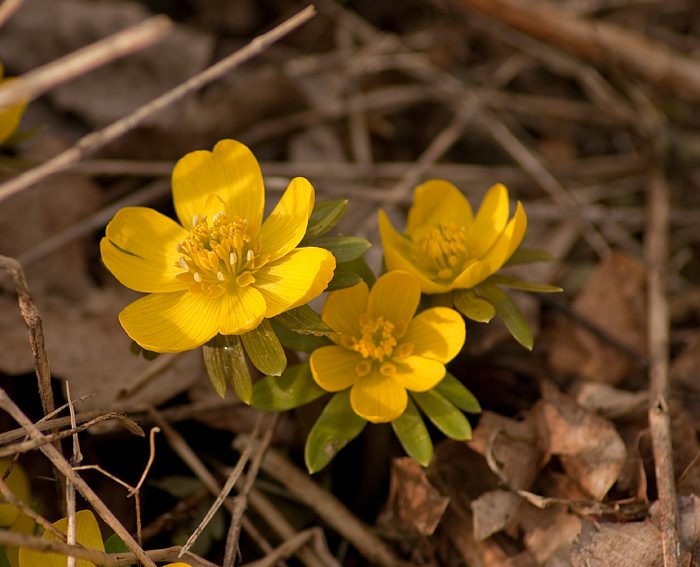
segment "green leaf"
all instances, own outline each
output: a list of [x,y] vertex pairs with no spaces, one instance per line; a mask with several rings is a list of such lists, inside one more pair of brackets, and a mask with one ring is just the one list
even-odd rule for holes
[[328,392],[318,386],[311,375],[309,364],[305,362],[287,368],[280,377],[266,376],[254,384],[251,406],[268,411],[286,411],[308,403],[318,398]]
[[461,411],[441,395],[433,389],[425,392],[411,392],[411,395],[421,409],[438,429],[448,437],[455,440],[466,440],[471,439],[472,433],[471,427],[467,419]]
[[371,247],[371,243],[367,240],[363,238],[355,236],[328,236],[313,240],[312,245],[329,250],[335,257],[337,263],[346,263],[361,257]]
[[290,331],[305,335],[325,336],[333,333],[332,329],[322,321],[321,317],[308,305],[303,305],[277,315],[274,320],[280,323]]
[[456,309],[466,317],[477,322],[484,323],[490,322],[496,313],[495,307],[487,301],[477,296],[473,289],[460,289],[453,292],[453,302]]
[[392,427],[406,453],[413,458],[424,467],[428,466],[432,458],[433,452],[433,445],[427,428],[413,401],[409,398],[407,408],[401,416],[391,422]]
[[546,250],[523,247],[519,247],[505,264],[508,266],[538,262],[547,261],[551,261],[554,257]]
[[287,365],[287,360],[286,355],[282,346],[270,323],[267,319],[263,319],[259,326],[251,331],[241,335],[241,339],[246,352],[255,367],[264,374],[274,376],[280,376],[284,371]]
[[328,283],[327,291],[332,291],[351,287],[362,281],[362,277],[357,273],[345,270],[340,267],[336,267],[333,278],[329,284]]
[[356,414],[350,405],[348,389],[334,395],[326,406],[309,433],[305,446],[305,462],[309,473],[315,473],[324,468],[347,443],[356,437],[366,426],[367,422]]
[[114,553],[125,553],[129,552],[129,549],[120,537],[116,533],[108,537],[104,542],[105,553],[111,554]]
[[231,384],[237,396],[245,403],[249,403],[252,395],[252,382],[243,347],[240,338],[234,335],[218,335],[203,346],[203,356],[208,375],[217,393],[223,398],[226,392],[227,385]]
[[331,342],[325,337],[301,334],[287,329],[275,319],[271,319],[270,322],[283,347],[291,350],[309,353],[319,347],[331,344]]
[[494,306],[498,315],[503,321],[511,335],[522,345],[529,350],[532,350],[534,343],[534,338],[524,315],[509,295],[494,284],[489,282],[483,282],[475,288],[481,296]]
[[354,272],[360,276],[370,288],[374,285],[376,278],[374,274],[367,264],[363,257],[361,257],[351,261],[342,263],[339,267],[346,271]]
[[481,413],[481,407],[475,396],[465,387],[463,383],[450,373],[446,372],[445,378],[434,388],[437,392],[461,410],[468,413],[476,414]]
[[306,233],[302,241],[301,245],[307,245],[308,242],[325,234],[335,226],[343,214],[348,202],[345,198],[340,200],[328,200],[316,201],[314,208],[308,222]]
[[498,284],[515,289],[524,291],[540,293],[555,293],[562,292],[563,288],[553,285],[533,283],[504,275],[493,275],[486,280],[486,282]]
[[132,340],[130,347],[130,352],[137,356],[142,356],[146,360],[150,361],[156,359],[161,354],[156,352],[147,350],[142,348],[139,344]]

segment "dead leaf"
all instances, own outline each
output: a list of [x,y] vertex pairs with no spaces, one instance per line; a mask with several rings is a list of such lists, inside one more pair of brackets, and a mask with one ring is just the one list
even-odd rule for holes
[[531,487],[539,469],[541,460],[541,453],[536,445],[537,441],[535,425],[529,412],[522,420],[511,419],[485,410],[481,416],[477,427],[474,431],[472,439],[468,444],[473,450],[485,456],[490,449],[504,475],[515,488],[527,490]]
[[[645,269],[637,259],[620,252],[612,252],[590,276],[585,287],[572,306],[575,311],[598,326],[612,337],[641,354],[645,353],[645,277]],[[607,344],[573,321],[559,317],[556,322],[546,333],[550,363],[555,373],[574,375],[586,380],[611,384],[617,384],[640,367],[638,361]]]
[[391,476],[388,500],[379,520],[380,525],[392,532],[425,536],[432,535],[440,522],[449,502],[449,498],[445,497],[429,482],[425,470],[413,458],[405,457],[392,460]]
[[[81,410],[112,408],[123,403],[118,397],[124,386],[133,382],[136,377],[147,372],[158,360],[150,362],[130,353],[130,340],[120,327],[117,317],[119,310],[135,297],[135,293],[119,288],[94,291],[77,303],[60,298],[37,297],[36,301],[42,318],[51,375],[70,381],[72,399],[91,396],[77,404]],[[182,355],[128,399],[130,406],[146,403],[158,405],[186,390],[204,375],[202,359],[198,352],[192,351]],[[7,354],[0,358],[0,370],[9,374],[33,373],[33,361],[27,337],[27,330],[18,310],[16,299],[0,297],[0,335],[3,347],[8,349]]]
[[529,505],[523,505],[519,517],[519,521],[525,533],[524,538],[525,544],[540,564],[550,561],[555,556],[568,558],[572,545],[580,533],[582,521],[580,517],[570,513],[561,506],[548,508],[543,510]]
[[614,419],[646,411],[649,401],[649,396],[646,390],[633,392],[617,389],[607,384],[594,382],[587,382],[579,381],[569,391],[579,405],[585,409],[596,413],[610,419]]
[[583,523],[581,534],[574,546],[571,557],[572,567],[663,567],[661,536],[659,531],[651,522],[611,523],[593,524],[589,522]]
[[517,520],[518,510],[522,503],[521,498],[509,491],[500,489],[485,493],[471,503],[471,508],[473,515],[474,540],[481,541],[495,533],[512,526]]
[[626,449],[623,441],[612,424],[607,420],[578,406],[570,396],[562,393],[552,384],[544,382],[542,386],[543,399],[538,402],[533,411],[539,435],[540,448],[547,454],[558,455],[567,474],[577,482],[596,500],[602,500],[617,479],[626,460]]

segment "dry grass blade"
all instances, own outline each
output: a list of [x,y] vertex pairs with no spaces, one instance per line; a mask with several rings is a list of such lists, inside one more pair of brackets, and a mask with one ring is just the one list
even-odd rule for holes
[[11,82],[4,84],[0,90],[0,108],[7,107],[17,102],[29,101],[62,84],[121,57],[150,46],[162,39],[174,26],[168,17],[160,15],[128,28],[27,73]]
[[200,73],[119,120],[100,130],[94,132],[80,139],[75,145],[43,164],[16,177],[0,186],[0,202],[49,176],[65,169],[143,123],[146,119],[163,110],[184,97],[210,83],[259,53],[307,21],[316,14],[313,6],[309,6],[271,30],[255,38],[244,47]]

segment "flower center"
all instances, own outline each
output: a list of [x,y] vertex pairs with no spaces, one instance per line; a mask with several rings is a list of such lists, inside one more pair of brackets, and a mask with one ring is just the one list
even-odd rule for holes
[[467,242],[467,228],[452,222],[441,222],[432,226],[421,238],[419,242],[420,249],[423,254],[422,258],[427,268],[434,271],[439,279],[450,279],[461,273],[469,256]]
[[354,341],[351,348],[359,353],[365,358],[370,358],[381,361],[386,357],[391,355],[397,343],[397,339],[394,335],[395,325],[380,316],[375,319],[371,319],[365,314],[360,321],[362,334],[359,340]]
[[181,255],[176,265],[185,271],[175,277],[186,282],[193,293],[203,293],[209,297],[216,297],[224,293],[229,285],[244,287],[256,281],[253,272],[269,260],[269,255],[260,256],[255,254],[259,244],[251,238],[247,219],[236,218],[230,219],[224,212],[218,212],[210,221],[204,216],[194,216],[193,227],[187,237],[177,245],[177,250]]

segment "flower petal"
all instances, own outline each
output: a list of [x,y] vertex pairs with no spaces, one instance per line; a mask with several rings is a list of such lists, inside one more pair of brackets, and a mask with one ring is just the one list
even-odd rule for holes
[[397,382],[406,389],[419,392],[426,391],[434,387],[444,378],[446,371],[444,364],[433,359],[420,356],[410,356],[400,361],[397,365],[397,371],[394,377]]
[[391,271],[380,277],[374,285],[369,295],[368,312],[371,317],[375,318],[380,316],[396,325],[402,325],[404,333],[419,304],[421,292],[419,280],[413,274],[403,271]]
[[439,179],[435,179],[424,182],[415,189],[413,203],[408,213],[406,232],[414,239],[418,239],[427,230],[438,223],[454,223],[459,226],[469,226],[473,220],[473,214],[469,201],[457,187],[447,181]]
[[478,260],[471,264],[453,281],[453,289],[466,289],[474,287],[497,270],[492,270],[490,265],[484,261]]
[[[6,141],[15,131],[18,127],[26,107],[26,103],[19,103],[0,110],[0,144]],[[16,79],[7,79],[5,80],[0,80],[0,85],[6,85]],[[0,71],[0,78],[2,77],[2,73]]]
[[308,220],[314,205],[314,188],[305,178],[297,177],[292,180],[282,197],[272,212],[263,223],[261,230],[261,246],[259,254],[270,254],[270,261],[274,261],[288,253],[296,247],[303,238],[307,228]]
[[389,422],[400,416],[406,408],[408,399],[407,390],[392,377],[382,375],[379,371],[375,370],[368,375],[358,380],[351,388],[350,397],[351,406],[358,415],[371,422],[376,423]]
[[196,348],[209,340],[218,332],[219,316],[222,302],[220,298],[209,298],[201,294],[195,294],[188,291],[148,295],[128,305],[119,315],[120,322],[128,335],[142,347],[155,352],[179,352]]
[[[202,150],[189,153],[179,160],[175,166],[172,176],[173,200],[178,217],[185,228],[191,227],[195,216],[207,215],[210,219],[214,214],[223,210],[232,218],[237,216],[248,221],[252,234],[257,234],[261,224],[264,206],[264,186],[261,172],[258,162],[248,147],[234,140],[222,140],[216,144],[212,152]],[[210,197],[217,194],[218,199]]]
[[266,317],[272,317],[290,309],[306,303],[323,292],[332,278],[335,265],[335,259],[331,253],[325,249],[314,247],[297,248],[277,261],[270,263],[255,271],[254,275],[256,280],[253,285],[263,296],[267,304]]
[[218,318],[218,332],[225,335],[239,335],[254,329],[260,324],[265,316],[266,308],[266,302],[262,294],[252,286],[234,288],[230,293],[223,294],[220,298],[220,310]]
[[106,237],[101,240],[100,247],[103,261],[112,274],[126,287],[145,293],[178,291],[186,288],[186,284],[176,279],[176,275],[184,271],[176,264],[181,255],[177,252],[176,247],[187,235],[187,231],[170,218],[152,209],[144,207],[127,207],[118,211],[106,228]]
[[416,263],[410,260],[411,256],[411,247],[416,246],[411,241],[404,237],[395,230],[385,213],[379,210],[379,226],[382,243],[384,250],[385,262],[389,270],[400,270],[411,273],[418,278],[422,292],[429,294],[444,293],[451,290],[452,286],[445,285],[434,282],[426,275],[421,271]]
[[527,225],[527,220],[526,215],[521,203],[518,202],[515,215],[509,222],[492,247],[488,251],[483,258],[483,262],[487,264],[493,274],[504,265],[521,243],[525,233]]
[[319,347],[313,351],[309,360],[313,378],[320,387],[330,392],[337,392],[348,388],[358,380],[356,369],[357,365],[362,361],[362,357],[357,353],[339,346],[332,345]]
[[442,307],[434,307],[419,313],[412,321],[406,334],[401,340],[401,344],[409,343],[413,344],[413,355],[433,359],[442,363],[448,362],[458,354],[464,345],[466,333],[464,320],[458,312],[450,308]]
[[354,337],[359,339],[361,335],[360,317],[367,312],[369,295],[369,290],[367,285],[363,280],[354,286],[329,293],[324,305],[321,316],[323,321],[338,334],[330,337],[337,343],[350,340]]
[[508,191],[504,185],[496,184],[489,189],[484,198],[470,229],[468,240],[470,253],[477,258],[481,258],[491,247],[505,227],[509,217],[509,202]]

